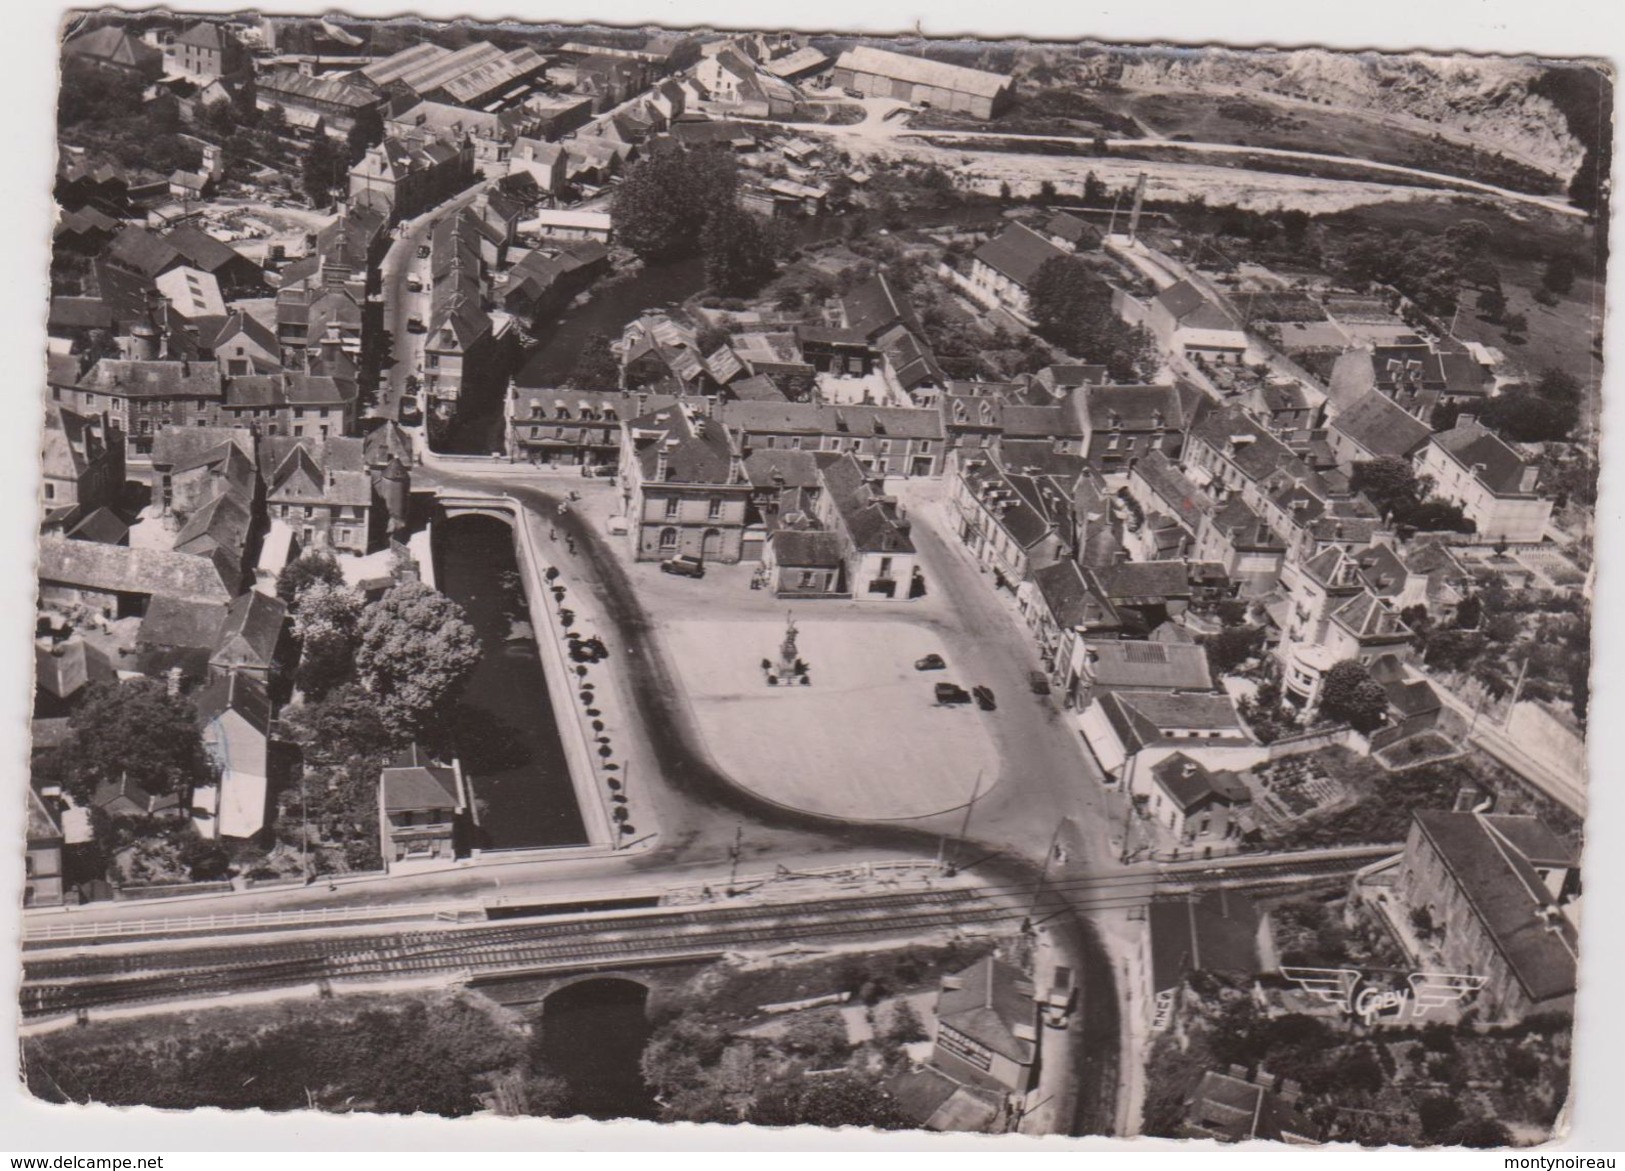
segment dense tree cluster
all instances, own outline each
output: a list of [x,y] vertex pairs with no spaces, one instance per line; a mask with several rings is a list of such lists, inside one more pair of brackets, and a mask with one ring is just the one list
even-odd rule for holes
[[1159,362],[1147,331],[1125,324],[1113,309],[1111,286],[1084,261],[1072,255],[1049,259],[1038,269],[1030,293],[1030,309],[1041,337],[1074,355],[1106,365],[1113,378],[1122,381],[1147,381],[1154,375]]
[[479,638],[458,603],[420,582],[407,582],[394,587],[361,615],[355,663],[357,680],[379,702],[386,725],[404,732],[422,729],[441,713],[478,663],[480,652]]
[[1409,461],[1396,457],[1384,457],[1374,460],[1355,463],[1351,477],[1351,486],[1354,491],[1363,493],[1385,518],[1390,518],[1393,523],[1421,531],[1449,531],[1471,533],[1476,531],[1476,523],[1467,517],[1460,506],[1431,494],[1432,483],[1427,477],[1418,477]]
[[44,1100],[186,1109],[201,1107],[282,1111],[311,1108],[397,1114],[422,1112],[454,1117],[471,1115],[482,1107],[478,1095],[490,1088],[489,1074],[517,1066],[525,1055],[522,1038],[472,1001],[460,998],[437,1001],[414,1000],[353,1011],[341,1002],[245,1028],[230,1020],[211,1021],[206,1015],[185,1029],[169,1031],[162,1044],[152,1044],[136,1029],[108,1034],[67,1031],[33,1038],[25,1045],[24,1063],[29,1089]]
[[165,684],[153,679],[138,679],[123,683],[96,683],[88,687],[83,701],[69,719],[69,736],[55,751],[51,769],[60,776],[65,791],[81,804],[87,804],[99,786],[128,780],[154,795],[189,792],[192,787],[213,783],[217,772],[203,745],[194,706],[189,700],[170,694]]
[[71,58],[63,60],[61,84],[58,88],[57,128],[63,141],[83,145],[108,158],[128,172],[161,174],[166,177],[176,169],[194,171],[201,165],[201,150],[180,136],[181,122],[173,99],[144,100],[141,80]]
[[1479,410],[1478,420],[1510,441],[1530,443],[1567,440],[1579,421],[1582,390],[1579,381],[1565,371],[1549,368],[1540,375],[1533,387],[1511,387],[1486,401]]
[[1328,671],[1321,688],[1319,708],[1322,715],[1329,719],[1346,722],[1358,732],[1370,733],[1384,724],[1387,708],[1387,696],[1382,686],[1373,679],[1363,663],[1351,659],[1337,663]]

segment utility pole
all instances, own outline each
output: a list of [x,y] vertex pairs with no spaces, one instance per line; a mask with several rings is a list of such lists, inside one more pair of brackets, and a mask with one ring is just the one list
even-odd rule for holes
[[736,893],[735,888],[739,860],[741,852],[742,834],[742,823],[736,826],[736,832],[734,844],[730,849],[730,875],[726,892],[730,898]]
[[1526,656],[1520,668],[1520,672],[1510,698],[1505,719],[1502,724],[1502,730],[1510,729],[1511,720],[1523,689],[1529,664],[1529,657]]
[[1023,932],[1031,931],[1033,925],[1033,918],[1036,914],[1050,864],[1056,853],[1063,822],[1058,820],[1044,858],[1039,877],[1035,886],[1032,902],[1022,925]]
[[[979,795],[980,787],[983,775],[983,770],[978,770],[969,802],[966,807],[965,814],[957,837],[955,854],[956,860],[960,853],[960,848],[965,841],[974,807]],[[950,867],[951,874],[955,867]]]

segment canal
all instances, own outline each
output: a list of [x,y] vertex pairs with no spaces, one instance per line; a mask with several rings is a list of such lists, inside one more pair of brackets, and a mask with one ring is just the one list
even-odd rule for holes
[[[676,307],[705,288],[704,257],[696,256],[645,266],[629,278],[592,291],[588,299],[572,305],[550,327],[540,330],[539,345],[529,352],[513,380],[519,387],[557,387],[568,377],[584,344],[595,333],[617,340],[626,325],[648,310]],[[451,427],[435,449],[454,454],[500,453],[504,447],[502,390],[493,388],[466,396]],[[998,214],[983,205],[944,209],[911,209],[900,214],[910,227],[982,222]],[[795,238],[798,244],[811,244],[843,235],[847,225],[847,217],[827,216],[795,221]]]
[[433,534],[438,587],[464,608],[481,641],[483,654],[461,697],[456,717],[458,752],[480,810],[481,829],[476,844],[485,850],[583,845],[587,837],[556,724],[518,570],[513,530],[498,518],[469,515],[440,523]]
[[538,1054],[544,1065],[568,1083],[570,1112],[601,1120],[658,1118],[658,1107],[640,1072],[640,1059],[651,1032],[646,1013],[648,990],[641,984],[621,978],[601,978],[570,985],[550,995],[542,1005]]

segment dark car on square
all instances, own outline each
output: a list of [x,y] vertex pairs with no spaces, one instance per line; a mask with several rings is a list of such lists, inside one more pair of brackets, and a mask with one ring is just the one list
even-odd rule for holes
[[996,709],[995,697],[993,691],[985,685],[977,685],[972,691],[976,704],[984,711],[991,711]]
[[934,691],[937,703],[943,705],[956,705],[969,703],[972,699],[971,694],[957,684],[946,682],[940,682],[935,685]]
[[704,564],[700,559],[691,555],[681,554],[668,559],[661,563],[661,568],[664,573],[695,578],[703,578],[705,571]]
[[944,658],[938,654],[929,654],[915,661],[914,666],[917,671],[928,671],[945,669],[946,665]]

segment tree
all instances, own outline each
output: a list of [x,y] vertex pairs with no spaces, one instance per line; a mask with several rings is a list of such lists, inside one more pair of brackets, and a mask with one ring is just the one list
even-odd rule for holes
[[905,1044],[926,1040],[928,1036],[918,1013],[909,1001],[900,999],[892,1007],[886,1033],[887,1039],[899,1044]]
[[362,615],[356,661],[357,675],[364,688],[380,700],[386,724],[403,733],[426,726],[465,681],[480,659],[480,640],[458,603],[421,582],[406,582],[391,589]]
[[736,203],[739,180],[733,154],[715,149],[684,150],[674,144],[657,143],[652,151],[630,167],[617,190],[611,210],[612,223],[618,240],[646,261],[674,259],[694,254],[700,247],[700,237],[709,218],[720,209]]
[[280,722],[283,736],[302,749],[307,765],[314,763],[338,764],[350,759],[380,757],[391,754],[401,743],[384,721],[376,698],[353,683],[335,688],[318,701],[307,701],[284,712]]
[[1059,256],[1044,262],[1035,275],[1030,293],[1029,306],[1041,337],[1065,350],[1107,365],[1113,377],[1124,380],[1145,379],[1154,373],[1157,362],[1148,334],[1123,322],[1112,308],[1112,288],[1085,262],[1075,256]]
[[1565,294],[1571,291],[1575,278],[1575,260],[1570,254],[1560,253],[1549,259],[1543,269],[1541,279],[1543,288],[1555,294]]
[[346,157],[348,165],[352,167],[359,163],[369,149],[382,141],[384,134],[383,121],[377,107],[367,107],[357,113],[351,128],[346,137]]
[[301,656],[296,680],[299,687],[309,698],[319,699],[352,677],[354,656],[359,640],[359,622],[364,603],[360,595],[348,587],[320,579],[311,581],[297,595],[298,609],[295,614],[294,630],[301,643]]
[[1051,204],[1057,200],[1057,190],[1053,181],[1046,179],[1041,181],[1035,201],[1045,205]]
[[820,1065],[846,1057],[850,1049],[844,1020],[837,1011],[817,1010],[798,1014],[787,1027],[780,1042],[787,1051],[807,1058]]
[[1493,1119],[1479,1118],[1470,1121],[1457,1128],[1453,1136],[1453,1144],[1465,1147],[1483,1149],[1506,1147],[1512,1145],[1513,1139],[1511,1133],[1505,1125]]
[[1232,673],[1248,660],[1258,656],[1262,649],[1265,636],[1265,628],[1258,626],[1239,625],[1225,628],[1205,639],[1204,644],[1210,671],[1216,677]]
[[1444,1095],[1430,1095],[1422,1100],[1417,1110],[1423,1138],[1431,1143],[1440,1142],[1460,1121],[1462,1114],[1461,1108],[1454,1098]]
[[700,237],[700,246],[705,258],[706,280],[713,291],[725,296],[744,296],[753,293],[775,274],[776,265],[773,248],[760,218],[741,209],[735,201],[730,200],[714,212],[706,221]]
[[337,144],[324,134],[318,136],[308,149],[301,164],[301,188],[314,207],[326,206],[335,187],[342,188],[345,181],[345,156]]
[[1387,707],[1386,693],[1380,684],[1373,680],[1364,664],[1352,659],[1337,663],[1328,671],[1320,693],[1320,713],[1327,718],[1348,722],[1357,732],[1368,733],[1383,725]]
[[577,354],[576,359],[565,381],[567,386],[578,389],[597,390],[615,389],[619,386],[620,364],[611,347],[609,336],[601,332],[592,332],[585,338]]
[[1511,337],[1526,336],[1528,329],[1528,320],[1525,314],[1519,313],[1514,313],[1505,316],[1503,323],[1505,334]]
[[230,868],[230,858],[226,850],[218,842],[191,835],[185,840],[178,851],[178,859],[187,869],[193,881],[211,881],[226,878]]
[[1496,322],[1501,321],[1507,310],[1508,302],[1501,290],[1492,288],[1480,291],[1476,300],[1477,308],[1484,313],[1489,320]]
[[1349,483],[1354,492],[1363,492],[1384,516],[1409,510],[1419,501],[1422,489],[1412,465],[1406,460],[1396,457],[1384,457],[1369,461],[1355,462]]
[[57,765],[65,790],[81,804],[89,804],[98,786],[127,779],[153,795],[183,793],[196,786],[212,783],[217,772],[203,745],[194,706],[187,700],[173,695],[157,680],[139,679],[124,683],[95,683],[88,688],[81,706],[69,719],[69,736],[58,750]]
[[1485,402],[1479,411],[1479,421],[1505,438],[1518,442],[1561,441],[1567,439],[1579,420],[1578,403],[1546,398],[1533,391],[1522,388],[1511,388]]
[[323,551],[312,550],[284,566],[277,579],[276,594],[297,615],[300,596],[307,586],[319,582],[338,587],[345,585],[342,571],[333,556]]

